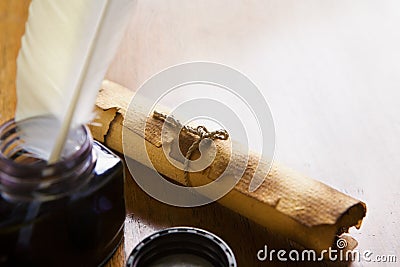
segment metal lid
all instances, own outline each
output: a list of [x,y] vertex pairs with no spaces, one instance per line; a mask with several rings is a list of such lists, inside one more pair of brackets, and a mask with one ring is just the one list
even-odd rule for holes
[[159,231],[147,237],[134,248],[127,261],[127,267],[142,267],[177,266],[228,267],[236,267],[236,261],[233,252],[225,242],[215,235],[207,231],[201,229],[189,227],[175,227]]

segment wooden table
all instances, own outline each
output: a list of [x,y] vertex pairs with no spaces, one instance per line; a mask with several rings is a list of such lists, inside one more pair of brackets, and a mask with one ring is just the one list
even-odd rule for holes
[[[260,88],[268,100],[274,116],[277,136],[276,159],[297,170],[316,178],[366,202],[368,207],[367,217],[360,231],[352,230],[352,234],[359,240],[359,251],[370,250],[376,255],[394,254],[400,262],[399,202],[400,196],[400,74],[400,30],[399,2],[379,1],[292,1],[194,0],[190,1],[168,0],[139,0],[120,50],[108,72],[107,77],[133,90],[137,89],[147,78],[166,67],[186,61],[205,60],[220,62],[236,68],[249,76]],[[215,203],[203,207],[190,209],[171,207],[154,200],[139,189],[128,175],[126,182],[127,217],[124,243],[107,266],[122,266],[131,249],[143,238],[156,230],[171,226],[190,225],[208,229],[225,239],[235,252],[239,266],[335,266],[340,264],[328,263],[275,263],[257,261],[256,252],[266,244],[271,248],[292,248],[291,243]],[[29,0],[1,0],[0,5],[0,122],[12,118],[15,106],[15,61],[24,29]],[[355,263],[350,266],[365,266],[365,262]],[[378,266],[377,262],[368,266]]]

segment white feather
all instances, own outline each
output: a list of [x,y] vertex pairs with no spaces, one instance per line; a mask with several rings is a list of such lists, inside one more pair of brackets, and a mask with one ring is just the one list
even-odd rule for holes
[[[62,150],[65,139],[70,128],[90,121],[93,115],[93,109],[96,96],[111,60],[118,46],[132,10],[133,0],[33,0],[30,6],[28,19],[19,54],[17,60],[17,98],[16,121],[30,117],[49,114],[55,116],[59,122],[60,127],[55,146]],[[53,161],[57,160],[62,151],[54,152],[58,148],[48,148],[53,151]]]

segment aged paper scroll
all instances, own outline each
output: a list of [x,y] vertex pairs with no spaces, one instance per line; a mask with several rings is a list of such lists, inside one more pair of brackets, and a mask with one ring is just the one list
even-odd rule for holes
[[[265,227],[290,239],[307,248],[315,249],[317,251],[334,247],[338,236],[347,232],[350,227],[354,226],[359,228],[366,213],[366,205],[362,202],[338,191],[318,181],[297,173],[281,165],[274,163],[269,173],[260,187],[255,192],[249,192],[248,187],[258,160],[257,154],[250,154],[246,169],[242,177],[232,191],[217,201],[218,202]],[[139,112],[129,121],[123,121],[133,92],[111,81],[104,81],[96,103],[96,109],[98,116],[94,124],[90,126],[94,138],[115,150],[122,153],[122,127],[127,127],[134,133],[131,141],[132,151],[124,151],[127,155],[140,163],[146,163],[146,156],[134,152],[135,145],[145,140],[148,156],[158,172],[180,184],[185,184],[184,172],[172,165],[164,154],[161,139],[161,130],[164,122]],[[222,140],[215,140],[217,148],[217,154],[215,159],[205,171],[189,173],[192,186],[201,185],[212,181],[221,174],[227,165],[231,155],[227,143]],[[194,136],[187,134],[180,137],[180,146],[184,155],[194,140]],[[136,128],[137,123],[142,123],[147,122],[145,134]],[[234,153],[233,160],[241,161],[243,156],[238,152]]]

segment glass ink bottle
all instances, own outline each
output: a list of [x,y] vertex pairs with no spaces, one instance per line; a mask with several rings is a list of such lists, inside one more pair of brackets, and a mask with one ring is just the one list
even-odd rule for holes
[[83,126],[70,131],[61,159],[53,164],[47,166],[45,146],[51,142],[54,130],[55,120],[47,117],[36,117],[17,122],[10,121],[0,126],[0,266],[101,266],[110,258],[122,240],[125,215],[124,190],[124,168],[121,159],[102,145],[92,140],[89,130]]

